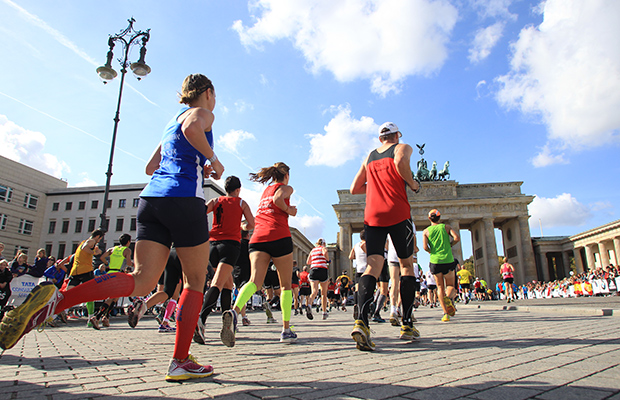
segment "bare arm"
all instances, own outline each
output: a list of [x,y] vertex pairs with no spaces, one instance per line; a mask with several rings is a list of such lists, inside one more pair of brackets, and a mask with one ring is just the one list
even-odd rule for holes
[[148,162],[145,169],[146,174],[150,176],[159,168],[159,166],[161,159],[161,143],[160,143],[151,156],[151,157]]
[[354,260],[355,258],[355,250],[353,247],[350,252],[349,257],[350,260]]
[[207,214],[214,211],[216,205],[218,200],[218,198],[213,198],[209,200],[206,205],[207,210]]
[[297,210],[296,206],[287,206],[284,199],[290,198],[293,192],[293,187],[286,185],[284,185],[279,187],[274,195],[273,201],[276,206],[289,215],[294,216],[297,214]]
[[452,247],[460,241],[460,237],[458,233],[450,226],[449,225],[445,225],[445,228],[447,232],[452,238],[453,239],[451,245]]
[[424,250],[430,253],[431,251],[430,245],[428,237],[428,233],[425,229],[424,231],[423,234],[423,246]]
[[353,181],[351,185],[350,190],[351,194],[362,194],[366,193],[366,181],[367,183],[366,174],[366,165],[368,157],[367,157],[362,164]]
[[[205,131],[210,131],[214,120],[214,116],[212,112],[203,108],[197,108],[189,111],[188,115],[183,119],[181,128],[185,137],[191,145],[208,159],[212,159],[215,155],[205,135]],[[220,179],[224,171],[224,168],[219,159],[215,159],[211,164],[213,171],[211,176],[216,179]]]
[[328,263],[331,261],[329,258],[328,252],[326,248],[324,246],[322,250],[323,255]]
[[108,262],[106,258],[110,256],[113,250],[113,248],[111,248],[109,249],[99,257],[100,261],[105,265],[108,265]]
[[243,201],[243,207],[242,205],[243,213],[243,214],[245,218],[245,224],[242,224],[242,228],[247,231],[251,230],[254,228],[255,224],[254,217],[249,206],[247,202]]
[[412,152],[412,147],[406,144],[398,144],[395,150],[394,159],[395,165],[397,170],[399,174],[410,188],[414,191],[418,191],[420,185],[413,178],[413,177],[410,165],[410,159]]
[[133,267],[132,252],[130,248],[128,248],[124,250],[123,254],[125,258],[126,265],[130,267]]

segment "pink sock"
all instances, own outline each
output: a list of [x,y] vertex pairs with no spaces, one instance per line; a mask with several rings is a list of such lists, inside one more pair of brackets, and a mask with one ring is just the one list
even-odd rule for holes
[[55,313],[59,313],[64,310],[78,304],[91,301],[104,300],[108,298],[125,297],[130,296],[134,291],[135,283],[133,275],[122,273],[113,273],[100,276],[81,284],[62,293],[64,297],[57,305]]
[[167,306],[164,314],[164,318],[163,318],[165,322],[169,322],[171,316],[175,310],[177,305],[177,303],[175,300],[171,299],[170,299]]
[[188,357],[193,334],[198,320],[203,300],[203,293],[195,290],[184,289],[180,297],[176,323],[176,332],[175,345],[173,357],[179,360],[183,360]]

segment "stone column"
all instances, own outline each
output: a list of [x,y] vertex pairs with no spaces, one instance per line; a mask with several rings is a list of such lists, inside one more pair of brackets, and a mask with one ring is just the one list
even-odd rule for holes
[[595,260],[594,253],[592,248],[593,244],[589,244],[585,246],[587,263],[588,270],[592,270],[595,269]]
[[499,263],[497,251],[496,240],[494,230],[494,223],[493,218],[483,218],[484,230],[484,238],[486,246],[485,263],[488,267],[489,279],[489,284],[494,287],[499,278]]
[[564,277],[570,277],[570,271],[571,271],[570,267],[570,263],[569,256],[568,252],[564,251],[562,251],[562,257],[563,265]]
[[549,266],[549,259],[547,254],[546,252],[540,254],[541,260],[541,265],[543,277],[542,278],[543,281],[549,281],[550,279]]
[[580,247],[578,248],[573,249],[574,259],[575,257],[575,263],[577,271],[577,274],[584,272],[585,268],[584,269],[583,261],[581,255]]
[[604,241],[602,241],[598,243],[598,245],[601,263],[601,267],[604,268],[608,266],[609,264],[609,254],[607,250],[607,246],[606,246]]
[[[464,263],[463,262],[463,259],[461,242],[459,241],[458,243],[452,246],[452,251],[454,258],[458,259],[460,264]],[[449,220],[448,223],[457,233],[460,238],[460,224],[459,220]],[[421,250],[422,248],[421,244],[418,244],[418,246]]]
[[518,216],[520,237],[520,242],[522,253],[524,280],[520,283],[533,280],[538,278],[536,270],[536,266],[528,221],[529,217],[526,215]]
[[339,245],[341,250],[340,257],[340,265],[342,270],[347,270],[350,276],[352,269],[352,263],[348,257],[352,247],[352,229],[350,223],[341,223],[340,226],[340,233],[339,237],[340,241]]
[[613,239],[614,252],[615,256],[615,266],[616,266],[620,265],[620,238],[617,237]]
[[[519,222],[519,221],[516,217],[513,223],[506,224],[506,228],[509,229],[512,225],[513,229],[513,241],[517,249],[517,255],[518,267],[516,267],[516,275],[519,284],[524,284],[527,280],[525,276],[526,264],[524,260],[521,228]],[[503,236],[506,243],[513,243],[507,240],[507,236]],[[506,253],[508,251],[504,245]]]

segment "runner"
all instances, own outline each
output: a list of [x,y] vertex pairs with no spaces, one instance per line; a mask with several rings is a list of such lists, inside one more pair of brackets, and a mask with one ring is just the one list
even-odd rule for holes
[[351,335],[360,350],[374,350],[375,346],[370,337],[368,318],[368,311],[376,285],[377,278],[381,272],[384,259],[383,254],[387,236],[391,236],[398,255],[401,267],[401,297],[404,311],[400,338],[404,340],[413,340],[420,334],[413,326],[411,318],[415,294],[415,281],[412,256],[414,252],[414,244],[410,205],[408,200],[407,187],[415,191],[419,191],[419,184],[413,178],[410,166],[411,146],[399,143],[399,139],[402,135],[395,124],[388,122],[380,126],[379,133],[380,147],[372,151],[363,163],[354,179],[350,189],[351,194],[366,194],[366,203],[364,218],[368,266],[359,281],[358,303],[360,308],[359,315]]
[[290,319],[292,307],[292,294],[293,244],[287,217],[297,215],[297,208],[289,204],[293,189],[289,184],[289,167],[281,161],[270,167],[263,168],[257,173],[250,174],[250,180],[262,183],[272,182],[262,194],[255,220],[255,227],[250,244],[250,255],[252,271],[250,281],[241,288],[233,309],[225,312],[222,317],[223,325],[220,334],[222,342],[229,347],[234,347],[237,322],[237,316],[243,306],[261,286],[271,259],[276,267],[282,289],[281,302],[283,325],[280,341],[284,343],[290,343],[296,341],[298,335],[290,329]]
[[502,276],[504,284],[504,292],[507,299],[507,303],[510,303],[514,296],[513,284],[514,282],[514,267],[508,262],[508,258],[504,257],[502,266],[500,268],[500,272]]
[[[227,195],[212,199],[207,202],[207,213],[213,213],[213,226],[210,232],[211,249],[210,254],[210,263],[216,270],[210,286],[205,294],[201,311],[195,331],[200,336],[203,345],[205,340],[205,324],[209,314],[216,305],[221,292],[221,306],[222,312],[229,310],[232,302],[233,274],[234,266],[237,262],[240,252],[241,230],[248,231],[254,228],[254,218],[248,204],[239,197],[241,189],[241,182],[237,176],[228,176],[225,182],[225,190]],[[243,216],[245,219],[242,223]]]
[[[310,282],[309,277],[308,266],[305,265],[299,275],[299,281],[300,286],[299,293],[301,305],[300,314],[302,313],[304,308],[308,308],[312,306],[309,302],[310,296],[312,291]],[[314,319],[311,312],[306,314],[308,319]]]
[[455,308],[453,304],[453,299],[457,295],[455,285],[455,272],[456,264],[453,257],[451,247],[459,242],[460,238],[457,232],[448,225],[440,223],[440,214],[438,210],[434,209],[429,212],[428,217],[432,225],[423,231],[423,239],[424,249],[430,253],[430,262],[429,266],[431,274],[433,274],[437,283],[439,302],[444,313],[442,320],[444,323],[450,321],[450,317],[455,315]]
[[294,315],[297,315],[301,313],[299,298],[299,277],[300,271],[296,260],[293,261],[292,281],[293,303]]
[[466,269],[464,265],[461,265],[459,270],[457,273],[459,279],[459,283],[462,290],[462,298],[466,305],[470,302],[471,283],[472,277],[470,272]]
[[[250,279],[250,271],[251,271],[249,255],[249,240],[250,232],[245,230],[241,231],[240,251],[238,259],[233,272],[234,283],[237,291]],[[249,326],[251,323],[246,314],[247,303],[241,308],[242,322],[242,326]]]
[[368,266],[366,250],[366,240],[365,231],[364,229],[359,233],[361,242],[356,243],[349,255],[349,260],[355,260],[356,268],[354,294],[354,310],[353,314],[354,320],[357,320],[359,316],[359,304],[358,300],[359,286],[359,282],[362,276],[366,270]]
[[426,276],[428,278],[426,278],[428,289],[428,295],[430,306],[430,308],[438,307],[437,286],[436,278],[435,277],[432,273],[433,272],[429,272]]
[[341,300],[341,306],[342,310],[346,312],[346,305],[349,293],[349,289],[351,284],[351,282],[346,270],[341,273],[343,274],[338,277],[336,282],[338,287]]
[[267,323],[277,323],[277,320],[274,318],[272,310],[274,304],[278,303],[281,293],[280,282],[277,269],[272,260],[271,260],[267,269],[263,283],[263,288],[266,295],[266,298],[262,305],[267,317]]
[[[323,314],[323,320],[327,319],[328,315],[327,310],[328,296],[327,298],[328,276],[329,273],[328,268],[330,261],[326,246],[325,240],[321,238],[318,240],[308,256],[307,262],[310,266],[310,273],[309,278],[311,283],[312,291],[310,299],[310,305],[312,306],[320,288],[321,294],[321,303]],[[313,307],[306,308],[306,313],[312,313],[311,308]]]
[[[76,304],[113,297],[146,295],[153,289],[165,266],[172,242],[174,242],[183,267],[185,285],[180,302],[174,353],[165,380],[175,381],[208,376],[213,373],[213,367],[199,365],[194,357],[188,353],[202,302],[206,263],[209,257],[208,226],[203,190],[203,177],[212,176],[219,180],[224,169],[212,149],[213,138],[211,129],[214,118],[215,94],[211,81],[203,75],[195,74],[185,78],[181,93],[181,102],[189,106],[180,110],[166,127],[162,140],[147,165],[146,173],[153,176],[141,194],[138,210],[138,236],[135,251],[136,270],[130,274],[114,273],[93,279],[61,294],[51,282],[45,282],[35,288],[21,306],[5,315],[0,326],[0,347],[7,349],[13,347],[22,336],[43,322],[50,316]],[[72,279],[80,276],[82,270],[78,270]],[[85,250],[92,251],[87,245]]]

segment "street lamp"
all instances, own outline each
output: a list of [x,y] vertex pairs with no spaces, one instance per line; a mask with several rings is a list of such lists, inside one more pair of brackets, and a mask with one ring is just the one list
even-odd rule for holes
[[[133,29],[134,17],[128,20],[129,24],[127,28],[115,35],[109,37],[108,43],[109,47],[106,64],[97,68],[97,73],[105,85],[119,74],[111,66],[113,55],[113,49],[117,41],[120,41],[123,47],[124,57],[118,59],[121,66],[121,79],[117,107],[114,122],[114,126],[109,159],[108,169],[106,173],[107,177],[100,223],[100,227],[104,232],[108,232],[108,225],[106,215],[112,172],[112,167],[118,124],[120,120],[119,116],[125,75],[128,65],[138,80],[147,75],[151,72],[151,68],[145,63],[146,45],[150,37],[150,29],[143,31],[137,31]],[[130,49],[133,45],[137,45],[141,38],[140,56],[139,61],[129,64],[128,59]]]

